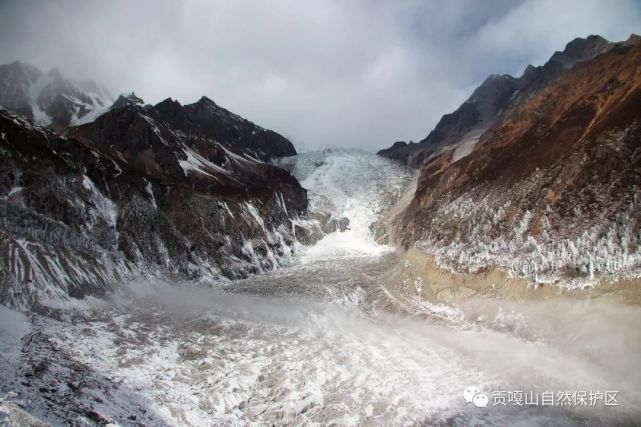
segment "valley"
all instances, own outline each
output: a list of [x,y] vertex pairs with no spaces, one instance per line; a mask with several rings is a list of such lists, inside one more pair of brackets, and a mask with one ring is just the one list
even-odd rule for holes
[[[130,283],[126,292],[104,301],[89,298],[82,309],[60,311],[59,316],[4,314],[23,325],[22,350],[2,361],[13,368],[2,372],[2,410],[18,418],[21,410],[54,424],[69,422],[107,424],[186,425],[304,424],[334,425],[467,425],[471,423],[583,425],[622,423],[636,418],[641,399],[635,356],[640,349],[641,337],[636,327],[641,318],[638,308],[607,300],[584,303],[572,300],[535,301],[470,298],[458,303],[435,303],[422,298],[419,278],[405,291],[381,279],[400,260],[394,248],[375,243],[368,227],[399,193],[409,178],[398,165],[367,153],[332,150],[284,159],[309,191],[312,207],[321,200],[337,215],[350,218],[350,230],[328,234],[313,246],[301,248],[283,268],[209,288],[154,282]],[[479,408],[462,400],[462,391],[473,384],[486,393],[511,390],[531,390],[539,394],[549,390],[617,390],[619,406],[533,406],[495,405]],[[572,341],[564,339],[571,330]]]
[[[574,39],[540,66],[528,65],[520,76],[492,74],[418,143],[399,141],[375,154],[324,140],[321,148],[299,151],[288,137],[259,125],[202,96],[186,103],[170,97],[150,105],[132,91],[114,98],[101,84],[67,78],[55,67],[49,73],[17,60],[0,68],[0,426],[240,426],[251,425],[354,426],[409,425],[630,426],[641,420],[641,329],[641,37],[635,35],[616,43],[594,35]],[[277,116],[282,105],[273,104],[268,111]],[[356,133],[358,123],[344,125]]]

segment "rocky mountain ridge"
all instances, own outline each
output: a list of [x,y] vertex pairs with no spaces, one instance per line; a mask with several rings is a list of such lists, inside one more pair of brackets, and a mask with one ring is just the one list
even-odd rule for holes
[[396,142],[392,147],[379,151],[378,155],[399,160],[412,167],[420,167],[431,157],[446,151],[457,151],[455,158],[462,158],[470,152],[481,136],[490,126],[518,105],[534,96],[542,89],[556,80],[562,73],[578,64],[626,43],[612,43],[600,36],[592,35],[585,38],[577,38],[567,44],[564,50],[555,52],[545,64],[540,66],[528,65],[521,76],[517,78],[512,76],[495,74],[488,77],[456,111],[443,116],[432,131],[424,139],[417,143]]
[[417,245],[442,267],[450,270],[478,273],[497,267],[537,284],[555,283],[565,286],[591,285],[602,279],[615,279],[622,276],[637,277],[641,271],[641,222],[639,204],[641,196],[641,47],[637,37],[632,37],[628,42],[616,44],[606,52],[569,68],[532,96],[523,99],[480,135],[478,143],[464,156],[456,158],[456,149],[432,155],[422,167],[415,194],[408,206],[394,221],[390,233],[406,247]]
[[0,110],[0,139],[1,161],[0,202],[1,302],[18,307],[37,307],[67,304],[90,295],[102,295],[127,282],[153,276],[175,281],[188,280],[195,283],[211,284],[225,277],[236,278],[278,267],[289,260],[297,244],[296,232],[306,233],[310,225],[303,218],[307,209],[307,195],[296,179],[286,171],[270,163],[271,159],[296,153],[292,143],[275,132],[260,127],[218,106],[204,96],[196,103],[183,106],[170,98],[154,106],[129,101],[108,111],[93,122],[56,132],[32,124],[26,119],[5,110]]

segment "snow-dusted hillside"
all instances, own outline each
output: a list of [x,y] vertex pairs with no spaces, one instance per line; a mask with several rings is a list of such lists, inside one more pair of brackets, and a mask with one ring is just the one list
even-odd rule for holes
[[459,151],[442,153],[430,159],[422,169],[414,199],[404,214],[396,220],[395,230],[405,245],[416,245],[435,258],[440,267],[467,272],[482,272],[496,267],[537,284],[556,283],[565,286],[582,286],[620,277],[639,277],[641,273],[641,114],[641,43],[633,40],[583,63],[563,73],[537,95],[520,103],[500,121],[488,129],[463,157]]
[[[108,112],[93,123],[77,128],[66,137],[33,125],[23,118],[6,111],[0,111],[0,293],[0,303],[24,307],[71,305],[89,296],[100,296],[134,280],[151,277],[208,284],[277,268],[290,260],[295,244],[294,223],[307,209],[306,192],[287,171],[257,159],[292,148],[291,143],[273,132],[264,139],[256,132],[249,136],[254,145],[217,142],[198,127],[185,120],[180,127],[165,118],[160,108],[128,106]],[[172,104],[175,114],[185,111],[180,104]],[[208,121],[215,127],[218,118],[212,115]]]
[[107,89],[92,81],[76,81],[66,78],[55,68],[47,73],[43,72],[31,65],[17,61],[10,64],[0,65],[0,106],[13,111],[30,119],[34,124],[42,126],[72,126],[90,122],[109,109],[114,99]]

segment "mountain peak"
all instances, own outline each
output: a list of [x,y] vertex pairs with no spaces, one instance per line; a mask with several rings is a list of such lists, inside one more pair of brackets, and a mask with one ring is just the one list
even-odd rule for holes
[[127,93],[121,94],[118,98],[112,105],[110,108],[110,110],[121,108],[124,108],[130,106],[134,107],[137,106],[143,106],[145,102],[134,94],[136,93],[132,91],[131,93]]
[[[489,76],[478,86],[467,100],[454,112],[444,115],[433,130],[417,145],[391,147],[378,152],[387,157],[398,158],[413,166],[417,166],[431,154],[453,149],[486,129],[506,112],[523,100],[527,99],[552,82],[560,75],[575,65],[605,53],[619,44],[613,43],[598,35],[590,35],[585,38],[576,38],[568,43],[562,51],[555,52],[545,64],[540,66],[528,65],[521,76],[517,78],[509,75],[494,74]],[[641,37],[633,35],[628,43],[636,43]]]
[[38,125],[63,127],[79,125],[93,120],[106,111],[113,102],[113,97],[106,89],[94,82],[80,82],[66,78],[58,68],[51,69],[48,73],[44,73],[35,67],[20,61],[15,61],[6,65],[0,65],[0,104],[6,108],[24,116]]
[[633,32],[625,42],[626,45],[629,45],[641,43],[641,36],[637,34],[634,33]]
[[4,66],[0,65],[0,66],[12,71],[14,73],[19,73],[29,77],[34,78],[42,74],[40,70],[34,66],[23,62],[19,60],[17,60]]
[[182,106],[179,101],[175,100],[170,97],[169,97],[156,104],[155,106],[156,108],[161,107],[168,107],[170,106],[174,108],[181,108]]
[[216,106],[217,108],[217,104],[212,100],[206,96],[203,95],[197,102],[197,104],[209,105]]
[[604,38],[598,35],[590,35],[585,38],[575,38],[566,45],[563,51],[558,51],[553,54],[548,62],[548,63],[555,62],[560,64],[565,68],[570,68],[577,63],[594,57],[609,50],[613,46],[610,42]]
[[21,68],[27,65],[19,60],[16,60],[6,65],[9,67],[16,68]]
[[576,58],[582,58],[589,54],[594,50],[605,47],[611,43],[604,38],[598,35],[590,35],[586,38],[576,38],[568,43],[563,51],[567,55]]

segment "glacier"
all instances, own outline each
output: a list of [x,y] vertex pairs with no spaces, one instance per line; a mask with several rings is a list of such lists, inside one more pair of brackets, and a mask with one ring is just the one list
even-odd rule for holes
[[[379,275],[399,259],[393,248],[376,242],[371,226],[399,198],[413,173],[388,160],[364,152],[333,150],[298,155],[280,160],[304,185],[311,201],[310,216],[349,218],[349,229],[324,234],[309,247],[296,242],[285,264],[239,280],[222,280],[209,288],[148,277],[128,284],[126,291],[107,298],[86,298],[81,306],[51,312],[22,314],[2,307],[0,337],[4,367],[0,372],[0,422],[45,424],[195,426],[226,425],[468,425],[472,424],[531,425],[607,425],[639,419],[641,399],[637,356],[641,350],[640,309],[611,301],[511,301],[471,299],[454,304],[434,304],[397,291],[381,280]],[[529,390],[540,394],[548,390],[617,390],[619,406],[489,406],[480,409],[464,401],[463,390],[473,385],[491,397],[496,391]],[[252,204],[246,204],[242,215],[255,221]],[[410,283],[417,293],[424,284],[421,278]],[[256,247],[247,243],[247,252],[256,252]]]

